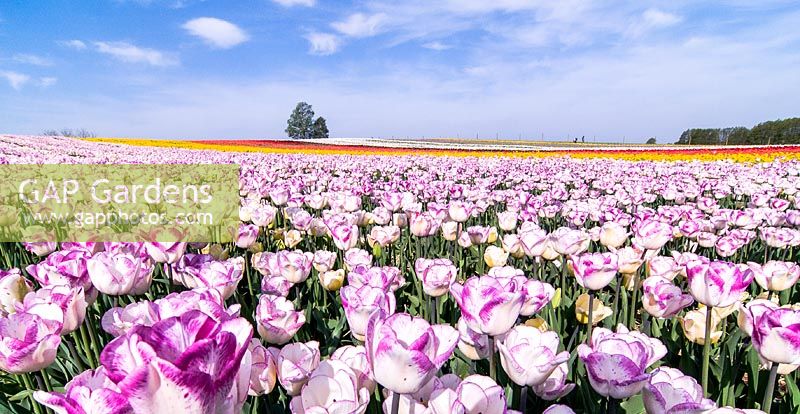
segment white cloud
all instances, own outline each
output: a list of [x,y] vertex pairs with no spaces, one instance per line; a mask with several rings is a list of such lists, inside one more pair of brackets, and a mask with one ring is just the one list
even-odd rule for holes
[[300,6],[311,7],[315,5],[316,0],[272,0],[276,3],[280,5],[285,7]]
[[642,13],[641,18],[630,26],[626,32],[626,35],[633,37],[637,37],[642,35],[651,30],[660,29],[676,25],[682,21],[682,17],[677,15],[654,8],[650,8]]
[[15,54],[12,59],[16,62],[21,63],[38,66],[52,66],[53,64],[51,60],[36,55],[30,54]]
[[56,84],[57,80],[57,78],[53,77],[41,77],[38,83],[40,87],[46,88]]
[[146,48],[142,48],[126,42],[109,42],[99,41],[93,43],[97,51],[104,54],[107,54],[123,62],[138,63],[146,63],[153,66],[170,66],[177,65],[180,61],[158,50]]
[[387,15],[383,13],[378,13],[371,15],[366,15],[362,13],[356,13],[349,16],[346,20],[332,23],[331,26],[339,32],[347,36],[354,37],[368,37],[378,34],[387,18]]
[[58,42],[63,46],[68,47],[77,50],[83,50],[87,48],[87,46],[83,41],[73,39],[75,40],[70,40],[62,41]]
[[681,17],[674,14],[651,8],[645,11],[642,16],[644,21],[648,26],[656,28],[661,27],[666,27],[671,26],[678,23],[682,20]]
[[447,50],[452,48],[452,45],[445,44],[438,41],[433,41],[435,42],[430,42],[422,44],[422,47],[428,49],[432,50],[439,51]]
[[202,39],[211,46],[224,49],[230,48],[249,40],[249,35],[236,25],[224,20],[210,17],[201,17],[186,22],[182,27],[189,33]]
[[5,78],[6,80],[13,89],[19,90],[30,80],[30,76],[16,72],[10,71],[0,71],[0,78]]
[[311,32],[305,36],[310,44],[310,48],[309,53],[322,56],[334,54],[340,49],[341,41],[338,36],[329,33]]

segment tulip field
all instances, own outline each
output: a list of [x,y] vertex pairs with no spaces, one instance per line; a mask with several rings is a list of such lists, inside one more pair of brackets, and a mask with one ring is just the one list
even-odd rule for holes
[[[533,149],[392,148],[280,143],[146,141],[0,135],[0,164],[235,164],[239,166],[239,227],[232,242],[104,242],[33,240],[0,243],[0,413],[116,414],[129,413],[385,413],[389,414],[602,413],[800,413],[800,316],[800,147],[672,150],[658,147],[537,151]],[[0,231],[20,219],[9,194],[0,194]]]

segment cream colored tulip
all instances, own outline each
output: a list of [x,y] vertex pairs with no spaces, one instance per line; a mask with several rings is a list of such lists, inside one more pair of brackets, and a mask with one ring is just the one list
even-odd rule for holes
[[[589,296],[587,293],[582,293],[575,302],[575,309],[576,317],[579,323],[584,324],[588,324]],[[592,312],[592,325],[596,325],[605,318],[613,314],[612,308],[606,306],[599,298],[595,297],[593,301]]]

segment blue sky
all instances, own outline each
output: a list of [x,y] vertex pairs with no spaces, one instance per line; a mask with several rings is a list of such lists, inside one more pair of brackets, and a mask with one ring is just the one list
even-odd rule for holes
[[102,136],[173,138],[283,138],[287,116],[297,101],[306,100],[327,120],[333,137],[421,137],[442,136],[564,139],[582,135],[600,141],[642,141],[651,136],[670,143],[687,127],[751,126],[759,121],[800,115],[800,4],[796,1],[769,0],[663,1],[623,0],[383,0],[361,1],[303,0],[40,0],[0,0],[0,133],[40,133],[43,129],[87,128]]

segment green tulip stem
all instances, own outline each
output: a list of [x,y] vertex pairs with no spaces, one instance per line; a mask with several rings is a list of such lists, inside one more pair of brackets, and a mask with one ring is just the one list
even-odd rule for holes
[[587,344],[591,343],[592,332],[593,326],[593,308],[594,298],[595,294],[593,290],[589,290],[588,293],[589,298],[588,303],[588,309],[587,332],[587,336],[586,340]]
[[768,414],[770,413],[771,405],[773,400],[774,390],[779,364],[772,361],[771,365],[769,377],[766,388],[762,405],[762,411]]
[[705,331],[703,351],[702,372],[702,387],[704,395],[708,397],[708,381],[709,361],[711,345],[712,316],[713,306],[707,306]]
[[32,383],[31,378],[31,374],[25,373],[21,375],[24,384],[27,390],[31,392],[29,396],[31,404],[33,411],[37,414],[41,414],[41,408],[37,401],[33,398],[33,393],[35,390]]
[[495,354],[495,347],[494,338],[491,336],[489,336],[489,342],[488,346],[489,350],[489,375],[492,380],[496,382],[497,375],[497,371]]
[[524,385],[521,388],[519,406],[520,410],[519,411],[523,414],[527,413],[526,412],[527,407],[528,391],[528,387]]

